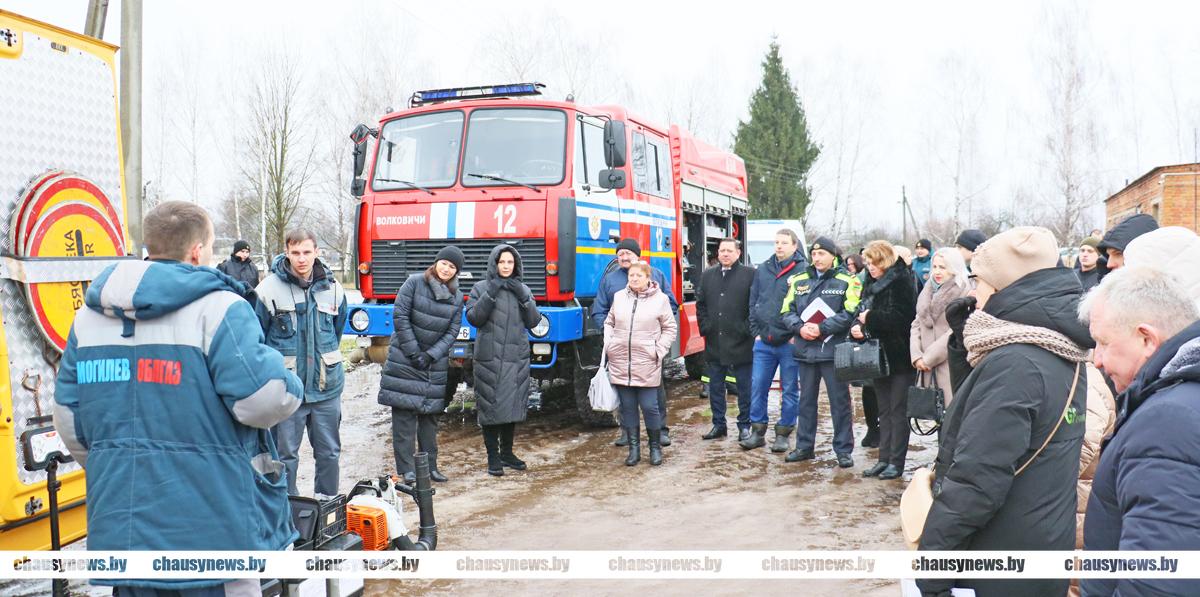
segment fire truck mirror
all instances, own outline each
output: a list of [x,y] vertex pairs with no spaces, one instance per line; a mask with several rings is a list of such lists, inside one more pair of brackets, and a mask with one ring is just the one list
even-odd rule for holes
[[367,143],[370,133],[370,129],[362,123],[355,127],[350,136],[351,139],[354,144],[353,156],[354,162],[354,176],[357,177],[362,175],[364,168],[366,155]]
[[[620,168],[626,165],[627,145],[624,122],[609,120],[605,122],[603,138],[605,163],[610,168]],[[623,184],[621,187],[605,187],[608,188],[623,188]]]
[[351,182],[351,186],[350,190],[353,197],[362,197],[365,191],[366,185],[366,181],[361,178],[354,178]]
[[615,189],[623,189],[626,185],[626,175],[624,171],[619,169],[604,169],[599,172],[597,184],[602,188],[610,190]]

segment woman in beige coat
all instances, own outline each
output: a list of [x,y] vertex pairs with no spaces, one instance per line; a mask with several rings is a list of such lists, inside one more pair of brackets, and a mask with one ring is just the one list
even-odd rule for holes
[[661,437],[662,426],[657,404],[657,389],[661,382],[661,367],[663,359],[669,354],[677,333],[677,326],[668,298],[651,279],[650,265],[636,262],[628,269],[628,286],[614,295],[612,306],[605,321],[604,334],[604,348],[609,379],[619,395],[622,424],[626,426],[629,439],[629,455],[625,462],[626,466],[635,466],[640,460],[639,405],[646,422],[651,465],[658,465],[662,462]]
[[947,407],[952,399],[952,388],[947,357],[947,345],[951,332],[945,316],[946,307],[952,300],[967,295],[972,287],[963,258],[956,248],[941,248],[934,254],[931,264],[930,280],[923,288],[917,300],[916,315],[910,329],[910,359],[926,385],[935,382],[937,387],[942,389]]

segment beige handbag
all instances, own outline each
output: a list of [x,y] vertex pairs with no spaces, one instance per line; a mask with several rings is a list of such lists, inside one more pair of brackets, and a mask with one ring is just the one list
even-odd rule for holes
[[[929,511],[933,503],[932,484],[934,480],[933,472],[927,467],[921,467],[915,471],[911,480],[901,497],[900,505],[901,523],[904,540],[909,549],[917,549]],[[1078,384],[1080,364],[1077,363],[1073,382],[1061,415],[1052,430],[1038,450],[1014,473],[1014,477],[1020,475],[1048,445],[1051,439],[1057,432],[1071,405]]]

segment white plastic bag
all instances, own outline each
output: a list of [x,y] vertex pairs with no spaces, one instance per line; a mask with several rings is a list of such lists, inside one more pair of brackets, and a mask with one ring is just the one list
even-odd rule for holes
[[596,411],[611,412],[616,410],[620,404],[617,394],[610,381],[606,366],[607,358],[603,356],[598,370],[590,382],[588,394],[592,408]]

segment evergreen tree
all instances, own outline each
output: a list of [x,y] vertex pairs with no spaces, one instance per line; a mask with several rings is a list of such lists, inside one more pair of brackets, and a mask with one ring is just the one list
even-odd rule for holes
[[734,150],[746,163],[749,185],[749,194],[753,218],[802,219],[812,196],[807,174],[821,151],[810,139],[804,112],[797,94],[783,65],[777,41],[773,40],[762,64],[763,81],[750,99],[750,119],[745,122],[739,121],[734,140]]

